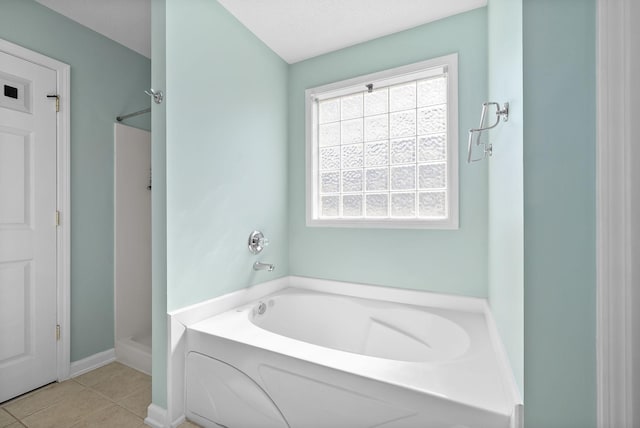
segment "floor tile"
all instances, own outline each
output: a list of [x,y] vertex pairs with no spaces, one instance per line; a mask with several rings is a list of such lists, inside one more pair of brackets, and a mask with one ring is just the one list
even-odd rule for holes
[[52,428],[69,427],[91,414],[99,410],[112,406],[111,402],[98,394],[92,391],[83,388],[82,390],[64,395],[63,399],[47,408],[33,414],[21,420],[21,422],[30,428]]
[[72,426],[72,428],[141,428],[145,426],[142,418],[138,417],[127,410],[117,405],[111,406],[93,413],[86,417],[80,422]]
[[0,409],[0,428],[4,428],[9,426],[15,423],[16,421],[17,420],[3,409]]
[[134,372],[136,371],[118,362],[114,362],[94,370],[93,370],[73,379],[84,386],[92,386],[107,381],[112,378],[120,375]]
[[200,426],[190,421],[186,421],[177,427],[180,428],[200,428]]
[[66,396],[85,389],[82,386],[72,380],[59,383],[55,383],[19,398],[5,405],[4,408],[16,418],[20,420],[32,414],[47,408],[57,403]]
[[141,389],[145,388],[150,389],[151,387],[151,382],[147,375],[140,374],[140,376],[131,376],[123,375],[115,377],[108,381],[97,384],[91,387],[96,391],[115,401],[121,400]]
[[76,378],[76,381],[91,388],[112,400],[118,401],[130,395],[143,388],[151,388],[151,378],[147,375],[130,368],[119,363],[113,363]]
[[[0,409],[0,428],[69,428],[145,428],[144,419],[147,415],[147,409],[151,401],[151,377],[117,362],[102,367],[65,382],[52,384],[5,403]],[[180,427],[193,428],[198,426],[187,422]]]
[[119,400],[118,399],[118,404],[133,412],[138,416],[145,418],[147,415],[147,411],[148,407],[151,403],[151,386],[146,386],[139,389],[133,393]]

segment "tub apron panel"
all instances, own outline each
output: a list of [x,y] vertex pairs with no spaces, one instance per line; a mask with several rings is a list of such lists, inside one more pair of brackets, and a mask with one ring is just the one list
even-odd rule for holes
[[187,357],[187,371],[186,376],[187,388],[186,401],[189,417],[203,425],[211,427],[284,428],[289,427],[279,410],[262,388],[242,372],[228,364],[192,351]]

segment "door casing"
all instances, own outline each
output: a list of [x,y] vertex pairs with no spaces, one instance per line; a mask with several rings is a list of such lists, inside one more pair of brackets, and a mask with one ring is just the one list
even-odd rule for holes
[[56,286],[57,294],[57,323],[60,327],[60,338],[57,343],[57,377],[59,382],[69,378],[70,368],[70,233],[71,226],[70,217],[70,66],[66,64],[2,39],[0,39],[0,51],[56,71],[57,88],[59,99],[59,111],[56,118],[57,124],[56,147],[57,192],[56,205],[60,215],[60,223],[57,230],[57,282]]
[[630,15],[633,0],[597,0],[597,56],[596,69],[597,89],[596,204],[597,210],[596,267],[597,271],[596,302],[597,427],[601,428],[638,426],[639,421],[634,421],[634,394],[640,394],[640,388],[633,383],[634,364],[633,345],[633,323],[635,307],[633,303],[633,283],[639,280],[634,275],[633,232],[633,193],[638,191],[633,179],[633,156],[635,152],[632,143],[634,125],[631,108],[638,98],[631,93],[633,75],[630,64],[634,40],[631,32],[633,19]]

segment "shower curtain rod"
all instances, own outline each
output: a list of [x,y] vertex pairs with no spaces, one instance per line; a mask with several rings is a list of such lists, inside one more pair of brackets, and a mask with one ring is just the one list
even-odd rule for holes
[[119,123],[120,122],[128,118],[132,117],[151,112],[151,108],[147,108],[145,109],[128,114],[120,116],[117,116],[116,119]]

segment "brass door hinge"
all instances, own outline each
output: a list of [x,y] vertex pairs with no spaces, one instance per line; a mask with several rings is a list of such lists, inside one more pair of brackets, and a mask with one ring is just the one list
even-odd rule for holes
[[61,222],[60,224],[60,211],[56,211],[55,218],[55,224],[56,226],[60,226]]
[[56,112],[59,112],[60,110],[60,96],[57,94],[53,95],[47,95],[47,98],[55,98],[56,100]]
[[56,340],[59,341],[61,336],[61,328],[59,324],[57,325],[56,326]]

